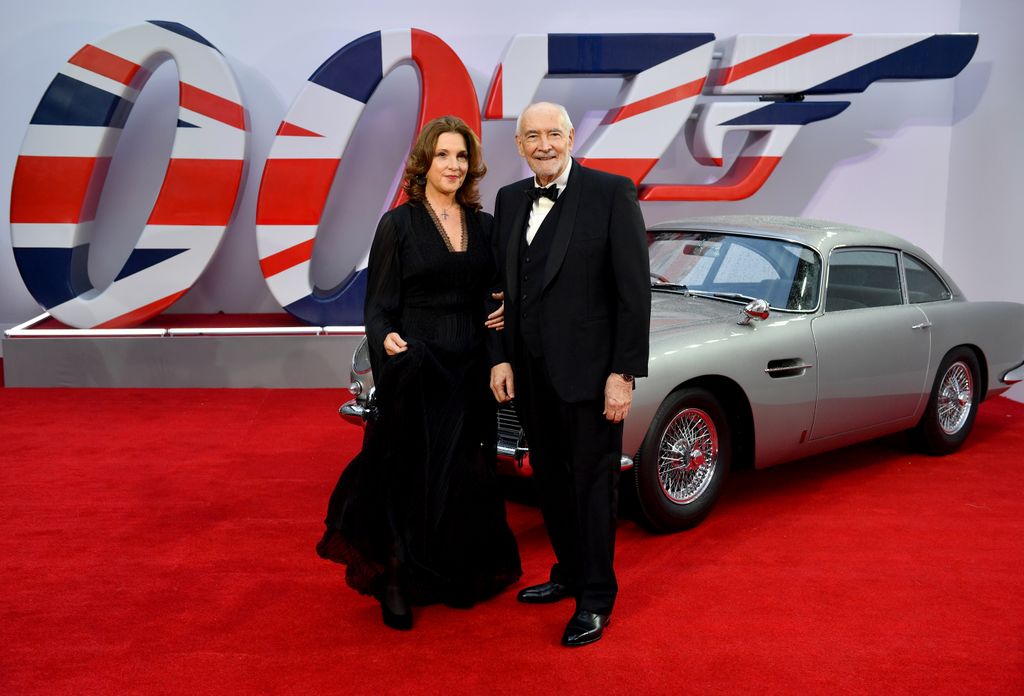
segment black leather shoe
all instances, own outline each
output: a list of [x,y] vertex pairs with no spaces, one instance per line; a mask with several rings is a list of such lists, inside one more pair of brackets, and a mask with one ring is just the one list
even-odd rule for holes
[[527,587],[520,591],[517,595],[517,600],[524,603],[539,604],[553,603],[571,596],[568,587],[559,583],[549,581],[544,583]]
[[582,610],[576,612],[566,626],[562,639],[562,644],[569,647],[576,647],[592,643],[601,639],[604,630],[610,621],[610,615],[598,614]]

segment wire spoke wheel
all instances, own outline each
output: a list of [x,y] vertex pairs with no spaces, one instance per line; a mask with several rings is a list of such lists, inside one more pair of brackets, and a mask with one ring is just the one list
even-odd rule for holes
[[667,395],[655,414],[640,450],[634,473],[642,521],[654,531],[671,532],[691,528],[704,519],[714,506],[730,468],[732,455],[731,425],[720,400],[709,390],[698,387],[683,387]]
[[967,365],[962,361],[957,361],[951,365],[942,378],[937,403],[937,413],[939,425],[943,432],[949,435],[955,434],[961,430],[968,419],[974,400],[974,384],[971,372]]
[[972,349],[961,346],[949,351],[939,365],[928,403],[921,420],[911,433],[912,439],[921,450],[934,455],[943,455],[957,450],[964,442],[972,429],[979,404],[983,396],[979,358]]
[[718,435],[713,420],[706,412],[698,408],[688,408],[681,411],[670,421],[661,438],[658,460],[658,478],[664,494],[674,503],[685,504],[692,502],[702,494],[712,480],[718,457]]

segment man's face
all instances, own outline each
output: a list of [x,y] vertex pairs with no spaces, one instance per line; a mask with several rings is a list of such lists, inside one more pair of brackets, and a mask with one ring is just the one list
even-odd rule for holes
[[574,129],[570,128],[566,133],[559,109],[552,106],[542,104],[531,107],[523,114],[520,132],[516,134],[516,142],[519,153],[523,157],[541,185],[545,186],[555,179],[563,170],[567,163],[571,152],[574,136]]

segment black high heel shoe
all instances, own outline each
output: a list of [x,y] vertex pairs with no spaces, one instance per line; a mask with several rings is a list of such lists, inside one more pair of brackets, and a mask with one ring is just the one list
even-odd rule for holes
[[402,613],[396,613],[389,608],[386,603],[381,603],[382,617],[383,623],[390,628],[397,630],[411,630],[413,627],[413,619],[411,611],[406,611]]
[[379,599],[381,607],[383,623],[394,630],[410,630],[413,626],[412,612],[403,594],[397,573],[389,574],[388,580]]

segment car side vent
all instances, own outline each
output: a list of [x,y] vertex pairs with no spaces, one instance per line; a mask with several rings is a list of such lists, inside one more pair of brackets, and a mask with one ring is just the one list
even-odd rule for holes
[[807,363],[799,358],[789,358],[787,359],[778,359],[769,361],[765,371],[771,378],[778,378],[793,377],[802,375],[809,369],[814,366]]

